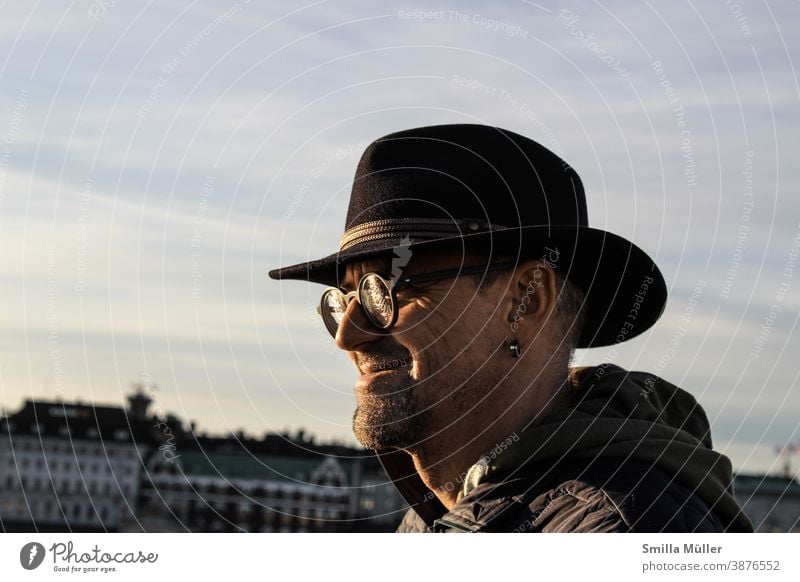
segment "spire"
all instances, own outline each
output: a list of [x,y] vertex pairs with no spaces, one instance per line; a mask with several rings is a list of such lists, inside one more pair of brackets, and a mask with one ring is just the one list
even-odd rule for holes
[[147,412],[152,400],[145,392],[143,385],[139,383],[134,385],[134,392],[127,397],[129,414],[136,420],[145,420],[147,417]]

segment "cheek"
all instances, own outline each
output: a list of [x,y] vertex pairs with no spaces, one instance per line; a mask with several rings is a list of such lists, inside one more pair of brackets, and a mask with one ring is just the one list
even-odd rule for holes
[[[496,341],[497,331],[492,325],[487,325],[487,317],[498,318],[498,313],[491,314],[495,305],[485,305],[472,295],[461,298],[451,295],[443,298],[416,297],[401,307],[396,326],[396,340],[410,353],[413,364],[411,373],[416,380],[431,375],[435,370],[447,367],[451,371],[454,364],[461,367],[469,367],[474,361],[483,362],[491,355],[492,347],[502,339]],[[457,357],[458,363],[452,361]]]
[[427,335],[422,333],[421,326],[416,326],[411,330],[405,330],[395,335],[396,342],[407,352],[411,366],[409,373],[414,380],[418,380],[423,377],[429,375],[430,365],[429,366],[431,348],[430,341]]
[[434,302],[427,298],[415,298],[400,308],[395,328],[400,342],[415,347],[419,350],[423,349],[438,337],[437,330],[446,330],[447,326],[442,326],[443,320],[441,310]]
[[447,319],[442,316],[434,309],[425,309],[415,303],[414,309],[409,308],[400,312],[395,329],[394,339],[410,354],[411,366],[410,373],[413,379],[419,381],[431,376],[437,369],[442,367],[445,360],[452,359],[453,349],[451,343],[452,333],[444,333],[448,326]]

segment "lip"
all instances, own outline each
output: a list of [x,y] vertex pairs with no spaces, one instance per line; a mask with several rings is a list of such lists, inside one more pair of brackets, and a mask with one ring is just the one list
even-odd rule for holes
[[361,373],[359,379],[362,380],[374,378],[379,376],[399,372],[404,368],[393,368],[391,369],[385,369],[365,372]]
[[356,382],[354,388],[357,393],[371,394],[384,392],[387,387],[395,384],[400,376],[398,374],[404,371],[401,369],[391,369],[389,370],[379,370],[372,372],[361,373]]

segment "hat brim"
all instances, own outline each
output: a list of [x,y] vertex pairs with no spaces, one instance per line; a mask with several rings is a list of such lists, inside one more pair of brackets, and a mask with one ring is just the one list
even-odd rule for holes
[[[449,246],[481,249],[497,255],[516,255],[524,259],[535,258],[546,246],[557,251],[556,268],[586,293],[586,320],[577,348],[586,348],[612,345],[636,337],[648,329],[659,319],[666,305],[667,289],[662,274],[653,260],[635,244],[613,233],[588,227],[562,226],[530,226],[410,242],[409,250]],[[323,258],[269,271],[270,278],[303,280],[337,287],[347,264],[392,255],[401,243],[399,236],[362,243],[353,249],[335,253]]]

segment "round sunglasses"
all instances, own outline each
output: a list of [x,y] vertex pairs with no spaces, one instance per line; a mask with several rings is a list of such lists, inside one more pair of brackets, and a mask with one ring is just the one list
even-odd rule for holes
[[416,284],[511,268],[516,266],[516,262],[504,262],[492,265],[471,267],[459,269],[443,270],[392,279],[387,279],[374,272],[366,273],[361,277],[355,290],[347,293],[333,287],[326,289],[323,293],[317,310],[331,336],[335,337],[350,301],[357,299],[363,316],[374,326],[381,330],[389,330],[397,321],[397,291],[402,288]]

